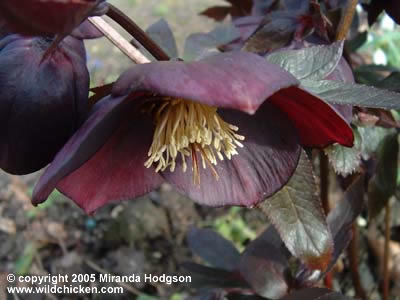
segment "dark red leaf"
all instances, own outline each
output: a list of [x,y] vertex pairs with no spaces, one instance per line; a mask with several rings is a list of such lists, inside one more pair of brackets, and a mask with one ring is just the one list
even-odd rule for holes
[[284,245],[277,232],[273,226],[270,226],[265,232],[247,246],[240,260],[240,271],[243,277],[254,290],[257,294],[270,299],[279,299],[287,294],[288,290],[289,282],[288,274],[290,273],[288,262],[290,254]]
[[376,171],[368,186],[368,210],[369,218],[373,219],[379,214],[396,190],[397,185],[398,167],[397,161],[399,152],[398,135],[397,133],[393,133],[386,136],[379,146]]
[[216,21],[221,21],[230,14],[232,8],[228,6],[213,6],[215,7],[211,7],[200,13],[200,15],[203,15],[215,20]]
[[270,198],[258,205],[258,206],[266,215],[279,233],[281,238],[290,252],[296,257],[300,259],[311,269],[326,270],[331,260],[331,256],[333,251],[333,243],[331,234],[327,224],[320,200],[315,193],[316,189],[316,182],[312,170],[312,166],[303,150],[296,171],[289,181],[283,188]]
[[210,229],[200,229],[192,228],[189,232],[187,236],[187,242],[189,247],[195,255],[196,254],[202,258],[208,263],[217,268],[232,271],[236,270],[240,258],[240,254],[233,244],[214,231]]

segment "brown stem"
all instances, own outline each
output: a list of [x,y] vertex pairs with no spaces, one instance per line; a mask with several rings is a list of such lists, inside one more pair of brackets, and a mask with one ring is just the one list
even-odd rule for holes
[[125,39],[115,30],[106,22],[100,17],[92,17],[88,19],[95,27],[103,33],[105,37],[109,40],[119,49],[133,61],[137,64],[141,64],[150,62],[150,60],[146,57],[137,49],[130,43]]
[[323,207],[326,215],[328,215],[329,211],[330,211],[329,198],[329,164],[327,156],[325,155],[323,151],[320,151],[319,157],[320,159],[320,195]]
[[361,283],[359,271],[358,266],[359,249],[358,238],[358,232],[357,225],[355,224],[354,223],[352,228],[353,234],[353,238],[349,245],[348,252],[349,259],[352,279],[356,294],[356,298],[360,298],[364,300],[368,300],[367,295]]
[[[329,163],[327,158],[323,151],[320,151],[319,155],[320,169],[320,196],[324,210],[327,216],[330,210],[329,199]],[[325,276],[324,280],[325,286],[330,289],[334,288],[333,287],[333,271],[331,271]]]
[[356,7],[358,3],[358,0],[348,0],[348,3],[343,13],[338,29],[336,37],[336,40],[340,41],[345,39],[350,28],[356,11]]
[[389,298],[389,286],[390,282],[389,263],[389,257],[390,251],[389,247],[390,241],[390,230],[391,210],[390,201],[388,201],[385,208],[385,235],[384,256],[384,260],[383,281],[383,300],[388,300]]
[[152,56],[158,60],[164,60],[162,61],[170,60],[169,56],[140,28],[133,20],[126,15],[120,10],[112,4],[109,4],[109,9],[106,15],[111,18],[123,28],[143,46]]

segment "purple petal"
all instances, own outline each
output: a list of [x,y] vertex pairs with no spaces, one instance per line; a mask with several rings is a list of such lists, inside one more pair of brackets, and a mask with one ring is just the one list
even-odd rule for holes
[[173,61],[150,63],[135,66],[123,74],[115,84],[113,90],[113,96],[121,96],[136,91],[146,91],[166,96],[191,100],[218,107],[236,109],[253,114],[266,99],[281,89],[300,84],[297,80],[289,73],[278,66],[268,62],[263,58],[254,54],[242,52],[231,52],[208,57],[200,61],[190,62]]
[[120,120],[129,113],[133,116],[141,100],[131,101],[126,97],[113,98],[108,97],[97,103],[88,119],[82,126],[60,151],[40,179],[34,190],[32,204],[38,204],[46,200],[61,179],[78,168],[88,160],[99,150],[120,124]]
[[56,188],[73,200],[88,213],[91,213],[102,206],[110,202],[116,202],[141,196],[151,191],[159,186],[163,181],[161,177],[155,172],[153,168],[148,169],[143,165],[147,159],[147,153],[152,141],[153,129],[151,118],[144,114],[137,114],[126,118],[122,123],[119,128],[104,145],[100,150],[78,169],[60,181]]
[[73,30],[71,34],[74,37],[78,39],[95,39],[100,38],[104,36],[104,34],[98,30],[95,26],[88,21],[86,20]]
[[198,158],[200,177],[200,185],[193,184],[191,168],[193,163],[187,159],[188,171],[183,173],[180,158],[177,162],[175,172],[165,171],[162,175],[180,191],[199,203],[214,206],[232,205],[253,206],[271,195],[281,188],[289,179],[295,170],[300,154],[300,148],[296,131],[287,118],[276,108],[272,104],[265,103],[254,116],[235,111],[225,111],[219,112],[224,120],[239,127],[239,134],[246,136],[243,147],[238,150],[239,154],[232,157],[232,160],[219,161],[215,168],[219,176],[219,181],[214,178],[209,167],[205,171],[201,166],[200,158]]

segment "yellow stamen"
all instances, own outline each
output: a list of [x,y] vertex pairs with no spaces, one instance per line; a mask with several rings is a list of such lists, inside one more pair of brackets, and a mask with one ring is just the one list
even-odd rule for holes
[[[199,186],[200,182],[199,163],[205,170],[208,166],[216,180],[220,177],[214,167],[217,165],[217,159],[224,160],[224,156],[229,159],[234,155],[238,154],[237,147],[243,147],[244,136],[237,134],[238,127],[225,122],[217,113],[217,108],[194,102],[182,99],[163,98],[157,105],[151,104],[147,110],[152,114],[156,125],[152,144],[148,152],[149,159],[145,162],[145,166],[149,168],[154,165],[156,172],[163,171],[169,168],[171,172],[174,172],[179,153],[182,161],[182,171],[186,173],[187,167],[186,158],[192,159],[193,182]],[[200,161],[198,161],[198,153],[200,157]]]

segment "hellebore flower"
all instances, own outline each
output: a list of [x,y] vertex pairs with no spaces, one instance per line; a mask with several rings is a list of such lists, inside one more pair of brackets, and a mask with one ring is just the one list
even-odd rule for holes
[[82,122],[87,112],[87,107],[89,87],[89,77],[86,65],[86,56],[83,41],[69,36],[62,41],[47,58],[43,60],[43,55],[53,40],[42,37],[25,37],[15,34],[9,34],[0,39],[0,164],[0,168],[12,174],[26,174],[39,170],[49,163]]
[[336,142],[352,147],[353,139],[352,131],[346,122],[328,103],[297,87],[299,83],[290,73],[254,54],[242,52],[233,52],[212,56],[196,62],[158,62],[134,66],[122,75],[114,85],[111,95],[98,102],[88,119],[58,154],[35,187],[33,198],[34,205],[43,202],[55,187],[72,199],[87,212],[92,212],[107,203],[137,197],[157,188],[162,182],[169,182],[179,191],[187,195],[199,203],[214,206],[231,205],[252,206],[279,190],[289,179],[297,166],[302,144],[321,147]]
[[9,30],[26,35],[41,35],[64,34],[68,34],[91,14],[104,14],[108,6],[104,0],[19,0],[4,0],[0,2],[0,24],[2,20]]

